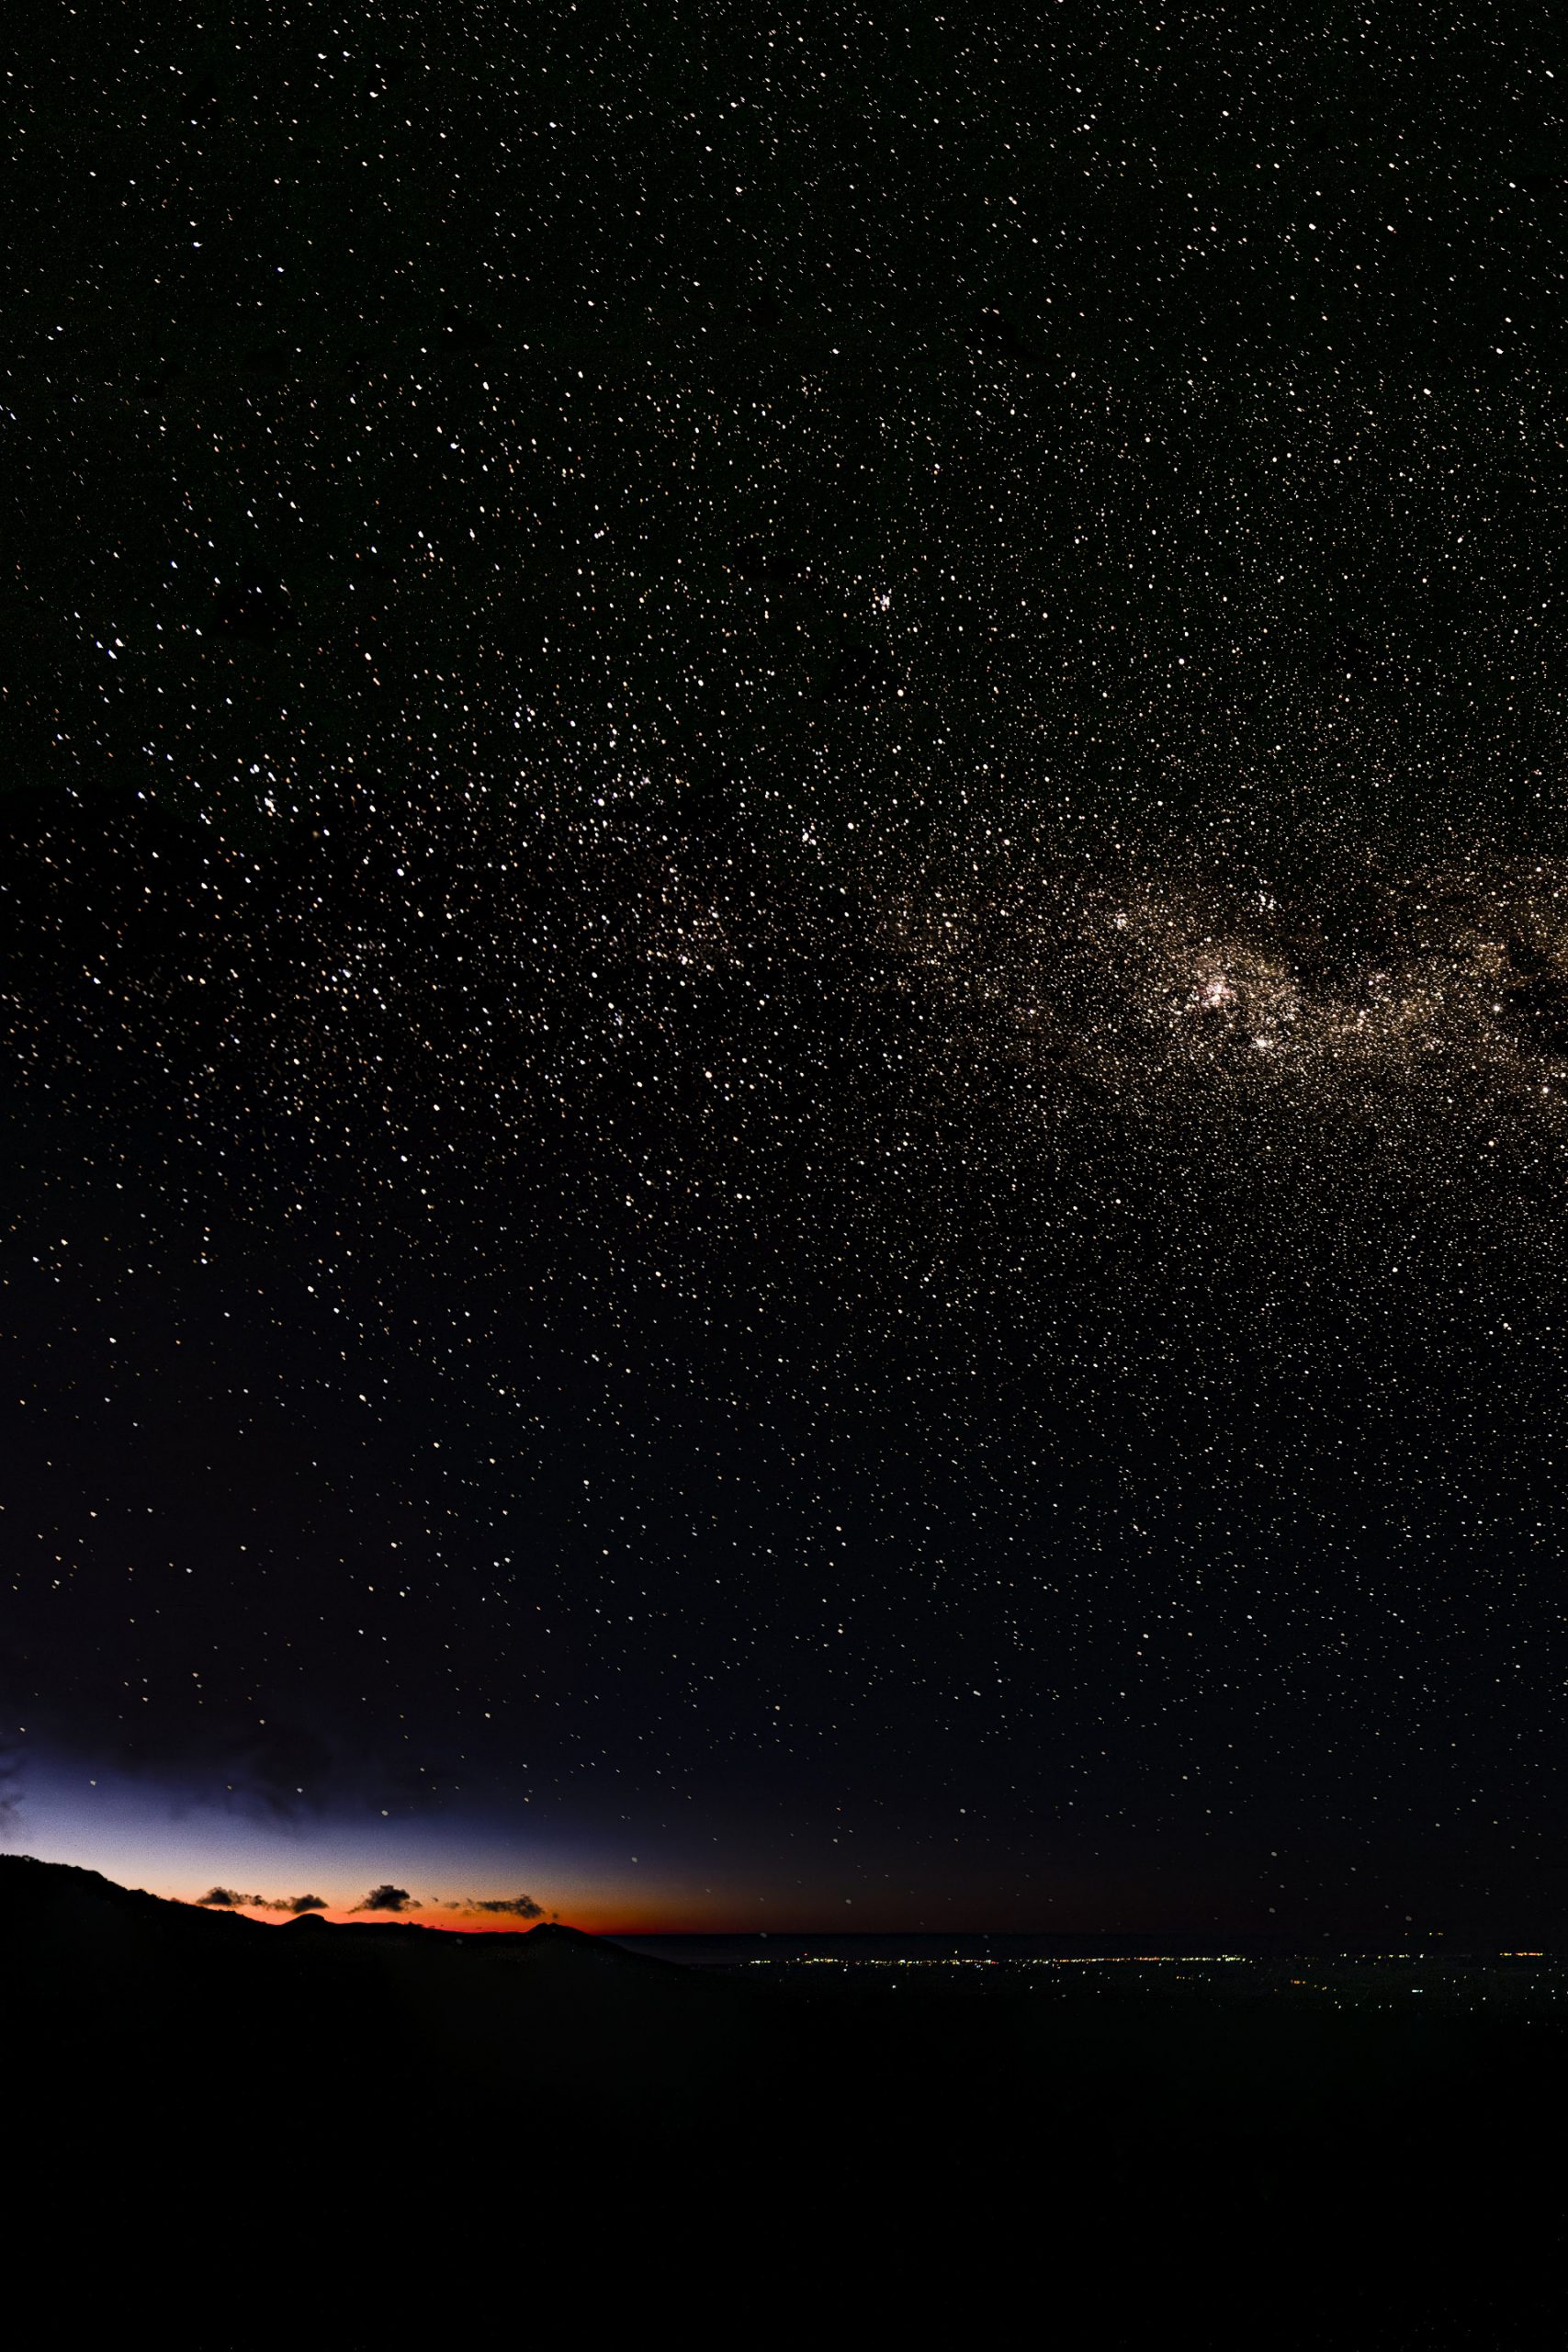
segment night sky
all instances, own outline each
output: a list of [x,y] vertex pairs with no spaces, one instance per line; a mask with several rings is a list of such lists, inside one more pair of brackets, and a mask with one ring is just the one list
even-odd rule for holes
[[1568,1933],[1563,1329],[1568,1328],[1568,803],[1564,797],[1566,82],[1483,6],[1401,17],[1333,6],[1297,38],[1269,10],[854,8],[278,6],[243,12],[83,7],[30,17],[9,87],[4,501],[5,1572],[0,1580],[0,1782],[11,1846],[179,1895],[235,1894],[630,1928],[994,1928],[1513,1943]]

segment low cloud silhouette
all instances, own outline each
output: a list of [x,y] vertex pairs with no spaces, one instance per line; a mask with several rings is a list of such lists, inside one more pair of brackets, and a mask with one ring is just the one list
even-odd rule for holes
[[386,1913],[396,1914],[406,1910],[423,1907],[407,1891],[388,1883],[383,1883],[372,1889],[364,1902],[355,1907],[356,1912]]
[[265,1898],[257,1894],[249,1894],[216,1885],[197,1900],[202,1906],[259,1909],[296,1915],[313,1910],[325,1910],[328,1906],[325,1899],[310,1893],[288,1898]]
[[525,1894],[510,1898],[473,1900],[470,1907],[479,1912],[512,1915],[526,1920],[538,1920],[545,1917],[544,1907]]

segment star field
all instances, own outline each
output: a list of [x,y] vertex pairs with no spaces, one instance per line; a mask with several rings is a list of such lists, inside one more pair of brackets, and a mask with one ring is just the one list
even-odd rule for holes
[[[1201,1925],[1544,1934],[1561,1902],[1540,1876],[1561,1818],[1562,1185],[1568,1150],[1568,835],[1562,814],[1561,317],[1568,134],[1554,72],[1481,13],[1404,37],[1346,9],[1308,35],[1062,9],[1007,30],[951,13],[642,17],[565,6],[430,15],[286,7],[154,27],[134,10],[39,31],[14,75],[10,129],[28,224],[7,260],[11,639],[4,988],[13,1138],[5,1272],[14,1363],[0,1714],[17,1821],[47,1783],[90,1838],[99,1786],[253,1826],[479,1840],[495,1910],[558,1848],[646,1919],[1048,1927]],[[397,1843],[367,1844],[363,1882],[416,1883]]]

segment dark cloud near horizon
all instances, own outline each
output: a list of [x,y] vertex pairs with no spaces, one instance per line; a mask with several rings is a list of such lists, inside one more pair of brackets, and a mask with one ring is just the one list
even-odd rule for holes
[[471,1900],[469,1908],[488,1914],[511,1915],[532,1921],[545,1917],[545,1908],[526,1894],[509,1898]]
[[[29,1745],[34,1752],[136,1783],[150,1781],[175,1809],[209,1804],[274,1825],[292,1825],[395,1804],[400,1812],[421,1811],[438,1802],[443,1766],[436,1764],[435,1781],[411,1770],[390,1743],[352,1747],[340,1730],[321,1728],[307,1710],[279,1713],[264,1727],[245,1724],[237,1710],[189,1717],[150,1714],[145,1722],[119,1724],[109,1700],[111,1678],[85,1682],[63,1650],[55,1651],[47,1636],[37,1647],[32,1668],[51,1693],[73,1690],[72,1704],[36,1702],[28,1713]],[[22,1799],[21,1757],[0,1749],[0,1823],[8,1799],[18,1809]],[[9,1662],[0,1658],[0,1694],[4,1694]],[[7,1702],[20,1708],[23,1693],[16,1689]]]
[[407,1891],[385,1882],[373,1888],[365,1900],[354,1907],[357,1913],[398,1914],[423,1906]]
[[266,1898],[257,1894],[247,1894],[216,1885],[197,1900],[198,1906],[256,1909],[296,1915],[329,1908],[325,1899],[310,1893],[288,1898]]

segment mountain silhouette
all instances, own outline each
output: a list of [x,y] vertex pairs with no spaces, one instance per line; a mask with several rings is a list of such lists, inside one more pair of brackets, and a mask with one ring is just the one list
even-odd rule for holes
[[[1417,2016],[1378,1978],[1363,2000],[1309,2000],[1284,1976],[1188,1977],[1131,1969],[682,1968],[553,1921],[511,1935],[300,1915],[284,1935],[232,1911],[171,1903],[84,1869],[0,1856],[0,1989],[5,1993],[6,2140],[55,2207],[87,2199],[95,2252],[130,2277],[167,2243],[207,2299],[174,2340],[222,2346],[246,2340],[231,2273],[288,2257],[294,2324],[341,2312],[348,2341],[451,2321],[453,2277],[503,2303],[525,2274],[553,2265],[598,2307],[613,2272],[637,2308],[688,2309],[694,2274],[716,2290],[728,2250],[731,2310],[749,2313],[799,2276],[860,2270],[864,2301],[834,2301],[840,2332],[879,2334],[892,2280],[919,2281],[926,2323],[962,2323],[975,2263],[1028,2247],[1054,2322],[1089,2317],[1108,2346],[1198,2318],[1198,2341],[1285,2341],[1271,2298],[1310,2296],[1298,2250],[1344,2242],[1337,2275],[1372,2278],[1352,2312],[1314,2308],[1308,2341],[1371,2350],[1405,2343],[1411,2295],[1478,2312],[1479,2334],[1417,2340],[1487,2342],[1485,2298],[1499,2263],[1555,2244],[1562,2164],[1533,2119],[1554,2114],[1567,2038],[1550,2003],[1519,2020],[1485,2003]],[[1251,2339],[1209,2324],[1222,2291],[1254,2313]]]
[[261,1925],[241,1911],[174,1903],[142,1890],[124,1887],[94,1871],[72,1865],[48,1863],[29,1856],[0,1855],[0,1941],[24,1951],[30,1940],[110,1934],[180,1939],[216,1938],[231,1943],[235,1930],[252,1931]]

